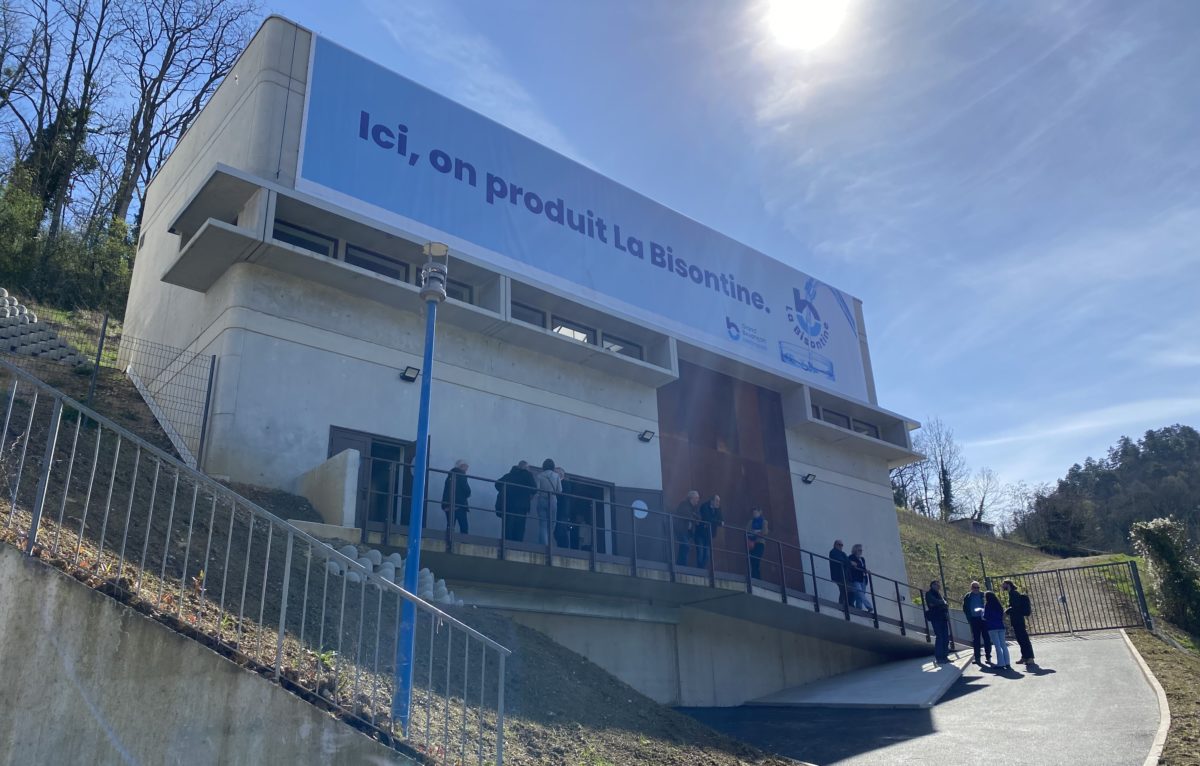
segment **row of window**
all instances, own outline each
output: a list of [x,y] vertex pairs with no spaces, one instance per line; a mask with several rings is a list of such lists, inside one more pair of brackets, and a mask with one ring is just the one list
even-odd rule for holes
[[[514,319],[543,328],[547,328],[556,333],[583,343],[601,346],[610,351],[640,360],[644,360],[644,350],[641,345],[572,320],[555,315],[525,304],[512,302],[512,315]],[[343,259],[347,263],[402,282],[410,282],[410,265],[404,261],[346,242]],[[281,220],[276,220],[272,236],[277,240],[332,259],[337,259],[338,241],[318,232]],[[447,294],[449,298],[474,305],[474,289],[471,285],[448,279]]]
[[[402,282],[410,282],[410,267],[408,263],[346,242],[344,262]],[[337,259],[338,241],[320,233],[280,220],[276,220],[273,233],[274,239],[332,259]],[[474,304],[474,289],[471,285],[453,280],[447,280],[447,297],[465,303]]]
[[879,428],[873,424],[853,418],[847,415],[812,404],[812,414],[814,419],[822,420],[833,425],[878,439],[880,438]]
[[513,319],[535,326],[549,329],[553,332],[583,343],[601,346],[609,351],[640,360],[644,360],[644,350],[641,345],[607,332],[603,332],[576,321],[552,314],[532,306],[513,301],[511,305],[511,315]]

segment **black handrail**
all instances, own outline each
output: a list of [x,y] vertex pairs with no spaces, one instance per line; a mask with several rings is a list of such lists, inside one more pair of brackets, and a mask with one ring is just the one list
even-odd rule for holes
[[[555,493],[555,498],[585,502],[589,509],[584,519],[565,519],[551,512],[543,519],[537,511],[537,496],[546,494],[527,485],[510,483],[487,477],[464,473],[466,480],[501,487],[496,508],[457,502],[457,481],[450,484],[445,541],[449,553],[463,533],[456,531],[455,512],[461,509],[498,514],[500,521],[498,556],[503,559],[514,543],[530,546],[521,540],[508,539],[510,516],[523,516],[545,530],[545,563],[553,566],[553,556],[570,555],[579,548],[569,545],[580,527],[588,528],[588,569],[596,572],[599,554],[631,561],[631,575],[637,577],[639,567],[663,565],[671,582],[683,575],[705,580],[710,587],[717,587],[718,575],[744,579],[747,592],[753,592],[756,584],[778,590],[782,604],[798,596],[813,603],[814,611],[822,610],[821,583],[828,583],[846,595],[836,603],[847,622],[855,615],[870,619],[877,629],[881,622],[897,625],[905,636],[908,628],[921,625],[905,620],[904,605],[920,610],[927,642],[932,637],[922,604],[913,601],[913,592],[923,595],[923,588],[867,570],[867,584],[873,610],[851,608],[851,586],[843,564],[841,584],[818,573],[818,567],[829,567],[830,558],[769,535],[754,533],[765,545],[762,556],[754,557],[749,546],[727,547],[718,544],[716,532],[723,526],[742,540],[751,530],[724,525],[715,528],[708,524],[707,561],[702,568],[677,563],[677,548],[685,543],[689,550],[697,545],[693,527],[700,519],[653,509],[642,510],[646,517],[639,519],[633,506],[565,492]],[[388,489],[382,491],[369,486],[360,489],[370,513],[372,495],[384,497],[387,511],[382,525],[386,537],[407,527],[398,523],[412,496],[391,488],[403,488],[404,470],[411,476],[412,464],[379,458],[361,457],[365,461],[386,465]],[[434,475],[446,478],[452,470],[429,468],[427,507],[442,508],[442,484],[431,481]],[[506,487],[519,488],[530,493],[530,507],[525,513],[509,512]],[[629,518],[629,529],[598,527],[598,515],[605,506]],[[612,535],[613,549],[620,549],[622,537],[629,539],[628,554],[597,550],[603,535]],[[717,554],[727,561],[742,559],[741,573],[718,570]],[[659,546],[658,556],[647,555],[645,539]],[[887,611],[896,616],[881,615],[881,603],[895,605]],[[371,519],[363,518],[360,523],[365,537]],[[893,587],[876,590],[877,578]],[[556,536],[567,535],[568,546],[560,545]],[[779,559],[768,561],[767,552],[774,549]],[[659,520],[657,524],[636,524],[652,518]],[[753,576],[755,558],[759,565],[759,577]],[[803,558],[809,558],[809,571],[804,571]],[[531,475],[538,471],[531,465]]]

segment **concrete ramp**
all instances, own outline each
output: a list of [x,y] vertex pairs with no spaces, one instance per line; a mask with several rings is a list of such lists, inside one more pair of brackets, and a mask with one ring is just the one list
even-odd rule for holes
[[746,703],[749,706],[856,708],[929,708],[936,704],[946,692],[961,676],[970,656],[950,664],[938,665],[927,659],[920,658],[901,660],[847,673],[778,692]]

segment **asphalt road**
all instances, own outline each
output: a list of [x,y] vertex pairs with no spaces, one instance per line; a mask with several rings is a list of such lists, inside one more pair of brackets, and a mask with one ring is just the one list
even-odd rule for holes
[[935,707],[929,710],[796,708],[681,708],[683,712],[725,733],[779,755],[822,766],[871,766],[887,764],[983,764],[987,766],[1124,766],[1141,766],[1148,754],[1159,723],[1157,697],[1118,632],[1034,639],[1038,664],[1000,675],[971,666]]

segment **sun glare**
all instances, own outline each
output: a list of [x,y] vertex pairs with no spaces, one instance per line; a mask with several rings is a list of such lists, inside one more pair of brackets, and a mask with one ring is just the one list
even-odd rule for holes
[[813,50],[826,44],[836,35],[846,16],[848,0],[769,0],[767,23],[779,43],[785,47],[806,50]]

